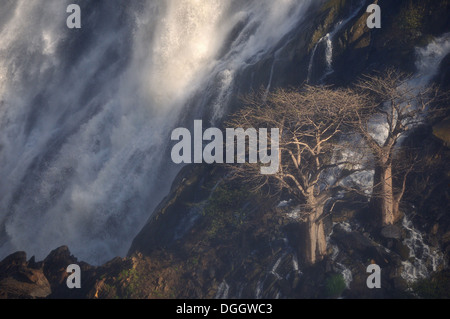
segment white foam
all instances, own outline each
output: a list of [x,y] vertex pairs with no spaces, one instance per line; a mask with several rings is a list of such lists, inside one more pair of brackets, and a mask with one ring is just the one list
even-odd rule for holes
[[[98,2],[85,5],[82,17],[82,28],[95,28],[89,41],[77,38],[77,33],[65,27],[66,9],[71,0],[17,0],[10,19],[0,29],[0,195],[0,229],[4,230],[0,247],[0,259],[14,251],[23,250],[41,260],[58,245],[68,245],[74,255],[91,263],[98,264],[126,254],[132,240],[145,223],[153,209],[167,193],[171,182],[179,169],[168,166],[170,159],[164,157],[170,132],[184,116],[201,116],[212,108],[213,121],[227,113],[227,107],[235,86],[236,75],[273,52],[281,39],[298,24],[312,0],[295,1],[291,0],[274,1],[264,0],[239,1],[161,0],[130,3],[121,9]],[[239,24],[243,27],[235,39],[229,40],[230,32]],[[195,104],[198,113],[187,114],[185,107],[190,103]],[[78,40],[75,52],[66,52],[65,47]]]
[[402,262],[403,270],[401,274],[402,278],[409,282],[414,282],[420,279],[426,278],[433,272],[437,271],[439,266],[443,265],[444,261],[443,254],[438,250],[432,248],[424,242],[424,239],[420,231],[416,229],[411,221],[405,216],[402,222],[402,226],[408,232],[407,236],[403,242],[404,245],[407,246],[410,252],[410,260]]

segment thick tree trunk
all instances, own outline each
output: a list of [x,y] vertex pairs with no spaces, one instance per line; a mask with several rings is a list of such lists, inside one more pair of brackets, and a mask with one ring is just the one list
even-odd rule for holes
[[313,213],[310,214],[307,224],[307,235],[305,255],[306,261],[310,264],[314,264],[319,261],[323,259],[326,254],[327,246],[326,239],[323,222],[320,218],[323,212],[323,207],[319,207],[314,209]]
[[392,181],[392,169],[390,165],[382,170],[381,181],[381,206],[382,226],[390,225],[394,224],[395,220],[394,213],[395,215],[394,208],[393,188]]
[[390,163],[376,169],[375,183],[377,186],[375,189],[375,199],[377,204],[376,208],[380,210],[381,216],[381,226],[391,225],[397,222],[401,217],[399,209],[399,200],[395,198],[393,189],[392,166]]

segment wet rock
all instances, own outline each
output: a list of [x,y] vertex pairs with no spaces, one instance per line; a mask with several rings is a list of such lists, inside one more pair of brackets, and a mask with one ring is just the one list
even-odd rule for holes
[[[208,181],[208,177],[211,173],[210,167],[188,165],[179,173],[174,182],[170,193],[160,204],[155,210],[155,212],[141,231],[134,239],[128,254],[131,255],[136,252],[140,252],[147,255],[151,254],[153,250],[177,244],[176,240],[180,236],[177,236],[176,230],[185,228],[186,224],[186,218],[194,204],[199,205],[203,200],[207,199],[210,193],[204,190],[204,184]],[[200,222],[200,217],[196,222]]]
[[396,240],[394,249],[396,253],[398,253],[402,260],[405,261],[409,259],[410,257],[410,251],[408,247],[402,242],[401,241],[397,241]]
[[381,230],[381,234],[384,238],[391,239],[400,239],[402,235],[401,229],[395,225],[388,225]]

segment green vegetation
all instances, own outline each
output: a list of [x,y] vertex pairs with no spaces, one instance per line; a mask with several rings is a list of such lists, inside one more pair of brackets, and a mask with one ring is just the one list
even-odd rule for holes
[[430,278],[421,280],[412,285],[412,289],[420,298],[429,299],[450,299],[450,271],[444,271],[434,275]]
[[421,5],[417,3],[410,2],[409,4],[401,9],[398,19],[399,28],[403,33],[404,37],[405,35],[407,39],[413,39],[418,37],[422,35],[422,29],[424,24],[425,8]]
[[212,238],[216,237],[222,232],[227,230],[232,232],[239,229],[244,223],[247,217],[247,213],[246,206],[249,201],[251,195],[249,191],[240,188],[236,188],[230,185],[223,185],[215,189],[203,210],[203,215],[209,220],[210,224],[208,235]]
[[138,279],[138,277],[137,270],[133,268],[133,269],[124,270],[120,273],[118,278],[120,282],[121,281],[126,280],[134,281]]
[[200,260],[198,256],[191,256],[193,257],[189,258],[188,263],[189,265],[194,266],[198,266],[200,264]]
[[152,293],[152,297],[156,299],[162,299],[164,296],[165,295],[161,292],[157,290],[154,290]]
[[176,294],[175,293],[172,289],[168,292],[167,293],[159,291],[160,290],[156,289],[152,292],[151,297],[151,298],[156,299],[165,299],[169,298],[170,299],[174,299],[176,298]]
[[346,288],[346,284],[344,278],[342,274],[336,274],[327,278],[325,285],[325,293],[328,298],[336,298],[340,297],[345,290]]
[[124,270],[119,274],[118,279],[119,281],[124,283],[124,288],[125,288],[123,292],[124,298],[131,298],[136,295],[137,292],[139,287],[139,276],[137,270],[133,268],[133,269]]
[[105,283],[102,288],[103,291],[106,298],[111,299],[119,299],[119,297],[117,295],[117,293],[116,288],[111,285]]

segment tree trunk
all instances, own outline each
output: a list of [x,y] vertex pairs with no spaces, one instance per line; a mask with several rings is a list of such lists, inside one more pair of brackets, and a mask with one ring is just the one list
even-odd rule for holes
[[374,191],[377,204],[378,203],[376,208],[380,210],[381,214],[381,225],[384,226],[391,225],[397,222],[401,218],[399,210],[399,204],[398,200],[394,196],[393,184],[392,171],[392,164],[386,164],[376,170],[375,183],[377,186]]
[[327,245],[323,222],[320,218],[323,212],[323,207],[318,207],[313,210],[308,219],[307,226],[307,235],[305,255],[307,263],[311,264],[311,265],[323,259],[326,254]]
[[392,176],[392,168],[390,164],[382,170],[381,181],[381,206],[382,226],[391,225],[395,222],[393,201],[394,201],[393,195]]

